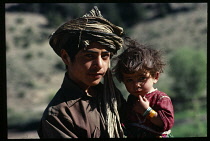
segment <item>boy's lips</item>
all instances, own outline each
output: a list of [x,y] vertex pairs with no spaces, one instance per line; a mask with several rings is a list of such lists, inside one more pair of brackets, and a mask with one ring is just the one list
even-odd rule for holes
[[97,78],[101,78],[103,75],[103,73],[89,73],[90,76],[97,79]]

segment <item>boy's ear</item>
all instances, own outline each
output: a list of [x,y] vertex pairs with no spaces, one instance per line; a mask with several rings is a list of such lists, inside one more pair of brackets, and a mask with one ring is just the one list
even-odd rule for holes
[[67,50],[61,49],[61,57],[64,63],[67,65],[70,63],[70,58],[67,52],[65,51]]
[[158,82],[160,75],[160,73],[158,72],[156,72],[154,78],[154,84]]

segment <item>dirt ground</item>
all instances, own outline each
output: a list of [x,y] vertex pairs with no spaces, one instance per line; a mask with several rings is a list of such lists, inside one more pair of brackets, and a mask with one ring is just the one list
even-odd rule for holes
[[38,135],[36,130],[30,131],[26,131],[22,132],[13,130],[9,130],[8,133],[8,139],[39,139]]

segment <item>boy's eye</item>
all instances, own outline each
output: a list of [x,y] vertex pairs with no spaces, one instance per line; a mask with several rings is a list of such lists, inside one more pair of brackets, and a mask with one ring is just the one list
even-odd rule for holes
[[85,56],[89,58],[93,58],[94,56],[91,54],[86,54]]
[[125,82],[128,83],[134,81],[131,79],[126,79]]
[[108,59],[110,56],[110,54],[103,54],[102,57],[104,59]]

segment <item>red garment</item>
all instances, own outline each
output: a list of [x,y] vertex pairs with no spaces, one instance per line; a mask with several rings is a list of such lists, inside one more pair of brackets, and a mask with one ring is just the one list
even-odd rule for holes
[[132,95],[130,95],[128,96],[127,105],[127,125],[131,123],[135,123],[136,125],[138,124],[147,128],[152,129],[158,132],[162,132],[170,130],[174,124],[174,111],[173,107],[172,102],[169,96],[163,92],[156,90],[152,92],[145,95],[145,96],[149,102],[152,109],[156,111],[162,120],[164,124],[164,126],[165,127],[161,128],[155,125],[148,119],[144,117],[140,114],[135,113],[132,109],[133,108],[133,104],[135,104],[138,99],[138,98]]

